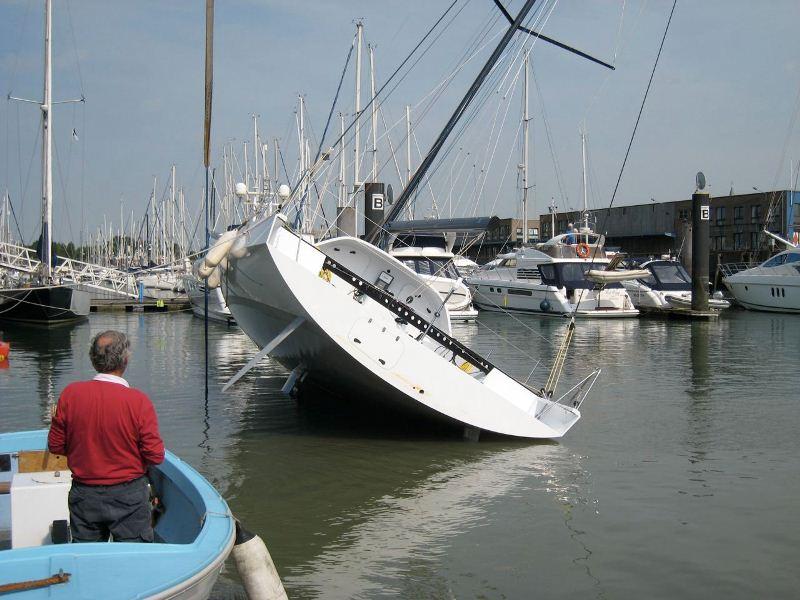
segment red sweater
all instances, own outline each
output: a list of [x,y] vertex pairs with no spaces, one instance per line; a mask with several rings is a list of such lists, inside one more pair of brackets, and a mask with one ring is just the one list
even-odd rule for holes
[[118,383],[94,380],[69,384],[61,394],[48,436],[48,444],[50,452],[67,456],[73,479],[85,484],[112,485],[133,480],[144,475],[149,464],[161,464],[164,458],[164,445],[159,433],[156,413],[150,399],[142,392]]

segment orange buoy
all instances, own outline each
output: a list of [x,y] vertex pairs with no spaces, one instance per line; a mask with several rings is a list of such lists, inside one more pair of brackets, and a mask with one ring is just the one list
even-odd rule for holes
[[588,257],[591,251],[590,247],[588,244],[581,242],[576,246],[575,250],[578,257],[584,259]]
[[7,362],[10,351],[10,343],[6,342],[0,341],[0,363]]

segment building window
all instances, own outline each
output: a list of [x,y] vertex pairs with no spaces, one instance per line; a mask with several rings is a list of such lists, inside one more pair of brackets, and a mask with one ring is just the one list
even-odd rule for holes
[[522,237],[522,228],[520,227],[519,226],[516,230],[516,235],[518,238]]
[[754,249],[758,249],[759,245],[759,238],[760,232],[751,232],[750,235],[750,248],[756,250]]
[[726,211],[725,206],[721,206],[716,208],[716,221],[717,225],[721,225],[725,223]]
[[680,209],[679,214],[679,218],[680,220],[685,222],[690,220],[690,213],[689,209]]
[[528,232],[529,237],[537,237],[538,235],[538,229],[536,228],[530,228],[529,227]]
[[[735,232],[733,238],[734,250],[742,250],[746,248],[745,239],[745,234],[742,232]],[[740,206],[736,208],[741,208]]]
[[761,205],[752,205],[751,208],[751,223],[759,223],[761,220]]
[[742,206],[736,206],[738,207],[734,207],[734,223],[739,223],[743,222],[744,218],[744,207]]

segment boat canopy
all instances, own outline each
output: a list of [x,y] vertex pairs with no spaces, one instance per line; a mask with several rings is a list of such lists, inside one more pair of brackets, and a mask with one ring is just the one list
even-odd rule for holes
[[386,230],[391,233],[481,233],[495,226],[500,221],[497,216],[491,217],[479,217],[436,219],[429,219],[398,221],[387,223]]
[[643,283],[652,289],[664,291],[691,291],[691,278],[686,270],[679,261],[657,260],[643,263],[642,267],[650,271],[651,275],[647,277],[639,278]]

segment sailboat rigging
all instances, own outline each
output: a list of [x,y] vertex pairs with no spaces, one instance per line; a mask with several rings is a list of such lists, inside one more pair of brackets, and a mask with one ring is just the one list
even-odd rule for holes
[[[90,296],[88,292],[76,288],[74,284],[65,284],[54,274],[55,260],[52,247],[53,195],[52,167],[53,153],[52,133],[53,129],[52,72],[52,0],[45,0],[44,52],[44,89],[42,102],[9,96],[10,100],[39,104],[42,116],[42,222],[38,248],[40,261],[38,277],[27,287],[0,290],[0,320],[45,324],[62,323],[86,318],[90,310]],[[81,99],[58,102],[85,102]]]

